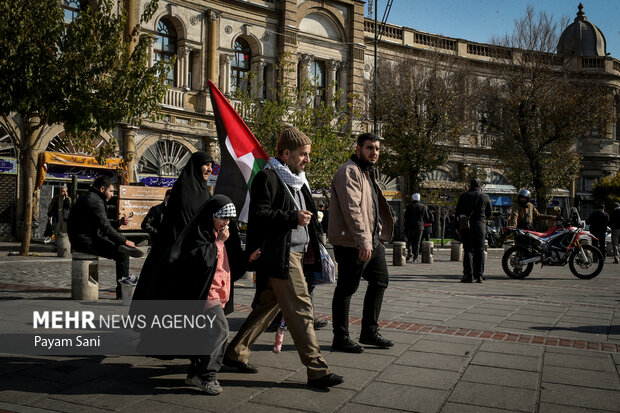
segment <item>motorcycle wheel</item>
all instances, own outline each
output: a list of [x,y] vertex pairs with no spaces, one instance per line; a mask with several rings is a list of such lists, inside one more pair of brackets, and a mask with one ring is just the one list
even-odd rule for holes
[[586,255],[589,262],[584,262],[578,249],[569,259],[569,267],[571,271],[577,278],[584,279],[591,279],[599,275],[602,270],[604,263],[604,257],[599,249],[591,245],[582,245],[581,247]]
[[517,279],[522,279],[528,276],[531,272],[533,268],[533,263],[529,263],[525,265],[519,263],[520,260],[528,257],[527,250],[519,246],[513,246],[505,252],[502,258],[502,266],[504,271],[510,278]]

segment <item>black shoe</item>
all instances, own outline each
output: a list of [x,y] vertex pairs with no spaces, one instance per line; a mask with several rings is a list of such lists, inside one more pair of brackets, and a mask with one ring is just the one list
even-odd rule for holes
[[135,258],[140,258],[143,256],[143,252],[137,248],[127,247],[129,246],[123,245],[119,245],[117,249],[117,251]]
[[327,374],[327,375],[317,379],[308,380],[307,385],[308,387],[317,388],[326,388],[330,387],[335,386],[344,382],[344,377],[331,373]]
[[340,351],[350,353],[361,353],[365,350],[362,346],[350,339],[351,338],[347,336],[342,338],[338,338],[334,337],[332,344],[331,351]]
[[382,337],[379,333],[375,333],[375,334],[370,336],[362,335],[360,337],[360,343],[368,345],[372,345],[381,348],[388,348],[393,347],[394,343],[393,342]]
[[482,283],[482,279],[479,278],[474,281],[477,283]]
[[314,329],[317,330],[324,327],[328,325],[328,321],[325,319],[316,319],[315,317],[314,322]]
[[224,357],[223,362],[225,366],[237,369],[240,373],[258,373],[258,368],[248,362],[244,362],[233,360],[227,357]]
[[462,283],[471,283],[474,281],[471,279],[467,278],[463,278],[459,281]]

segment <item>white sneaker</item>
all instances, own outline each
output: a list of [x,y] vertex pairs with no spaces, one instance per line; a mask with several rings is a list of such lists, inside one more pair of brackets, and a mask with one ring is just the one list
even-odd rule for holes
[[185,382],[186,384],[191,385],[198,387],[206,393],[210,395],[217,395],[222,394],[223,390],[221,386],[217,380],[203,380],[198,377],[199,376],[195,376],[191,378],[186,377]]

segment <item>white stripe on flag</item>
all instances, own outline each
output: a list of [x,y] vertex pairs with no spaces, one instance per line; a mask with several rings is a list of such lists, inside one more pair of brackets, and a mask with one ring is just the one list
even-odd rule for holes
[[225,143],[228,150],[231,156],[235,161],[244,177],[246,184],[249,180],[253,169],[254,163],[254,155],[250,152],[240,157],[237,157],[229,138],[227,134]]
[[248,222],[249,210],[250,199],[250,195],[249,190],[246,194],[245,202],[241,211],[238,218],[240,222],[244,222],[246,223]]

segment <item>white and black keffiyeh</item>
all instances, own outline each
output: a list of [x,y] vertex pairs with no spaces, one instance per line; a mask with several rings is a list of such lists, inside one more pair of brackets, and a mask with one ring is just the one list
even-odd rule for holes
[[235,207],[233,203],[228,203],[221,208],[216,212],[213,215],[214,218],[232,218],[236,217],[236,211]]
[[296,191],[299,191],[304,184],[310,189],[310,187],[305,175],[304,171],[298,174],[293,174],[287,165],[283,164],[273,157],[271,157],[264,169],[271,169],[275,171],[285,183]]

